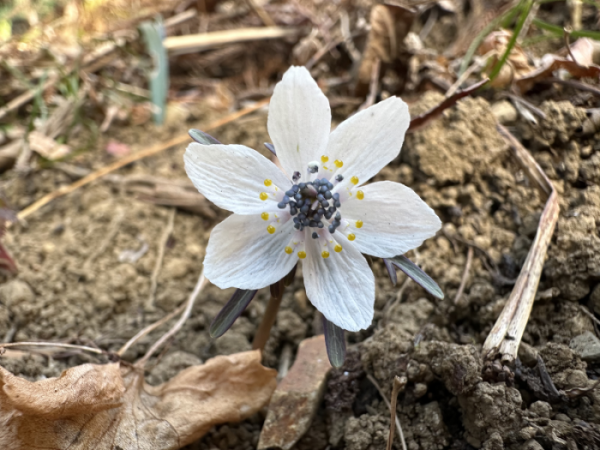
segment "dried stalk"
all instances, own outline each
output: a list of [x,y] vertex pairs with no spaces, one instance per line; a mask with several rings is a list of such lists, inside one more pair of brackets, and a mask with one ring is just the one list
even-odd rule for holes
[[[132,154],[121,159],[92,173],[70,185],[64,186],[44,196],[17,214],[17,219],[22,220],[29,216],[53,200],[70,193],[108,174],[133,162],[141,159],[161,152],[175,146],[190,141],[189,134],[185,133],[166,142],[161,143],[139,152]],[[253,105],[231,114],[223,118],[209,124],[204,130],[209,131],[234,121],[261,108],[269,102],[269,99],[263,99]]]
[[399,434],[401,441],[403,450],[407,450],[404,436],[396,413],[397,397],[400,391],[405,387],[406,383],[406,377],[403,381],[399,376],[395,376],[393,384],[392,396],[390,410],[390,425],[389,436],[387,445],[386,450],[392,450],[395,429],[392,424],[397,420],[398,426]]
[[486,340],[483,347],[483,354],[486,359],[493,359],[499,353],[504,364],[512,364],[516,358],[521,339],[529,317],[535,297],[547,250],[557,222],[559,213],[558,195],[548,178],[531,155],[512,135],[508,130],[501,125],[497,125],[499,132],[511,147],[518,162],[527,173],[529,177],[548,198],[542,214],[535,238],[509,299]]
[[150,310],[154,309],[155,303],[155,296],[158,282],[158,278],[161,269],[167,242],[173,230],[176,212],[176,208],[172,208],[169,214],[168,222],[159,241],[158,254],[151,277],[151,283],[149,296],[146,305],[146,309]]
[[465,266],[461,280],[460,285],[453,302],[456,306],[460,301],[467,283],[468,277],[472,263],[474,251],[473,252],[473,247],[469,246],[468,249],[467,258]]
[[138,367],[143,367],[148,360],[159,348],[179,331],[191,314],[194,305],[197,298],[207,282],[207,280],[204,275],[204,271],[203,270],[187,302],[186,307],[182,315],[172,328],[159,339],[135,365]]
[[[374,377],[367,373],[367,378],[375,387],[391,412],[392,406],[390,402],[385,395],[385,394],[377,382]],[[394,416],[395,424],[403,446],[403,450],[407,449],[404,437],[402,428],[399,420],[397,416]],[[396,387],[396,383],[394,383],[394,387]]]
[[215,48],[227,44],[272,39],[277,39],[297,36],[300,32],[300,28],[268,27],[262,28],[245,28],[182,36],[175,36],[167,37],[163,42],[165,48],[170,52],[176,54],[182,54],[195,52]]

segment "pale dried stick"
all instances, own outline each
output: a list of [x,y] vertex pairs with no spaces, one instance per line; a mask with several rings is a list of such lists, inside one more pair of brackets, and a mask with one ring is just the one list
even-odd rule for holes
[[518,162],[541,191],[549,197],[542,213],[534,241],[508,300],[504,308],[487,338],[482,349],[485,358],[492,359],[499,353],[503,362],[507,364],[512,364],[517,356],[517,351],[532,308],[544,263],[546,253],[558,219],[559,211],[558,196],[550,181],[528,151],[502,125],[497,125],[499,132],[511,147]]
[[126,343],[116,354],[121,356],[132,346],[139,340],[141,339],[179,314],[186,308],[188,302],[183,302],[179,307],[164,317],[143,329],[141,330]]
[[[390,411],[391,411],[392,406],[390,402],[385,395],[381,388],[378,384],[374,377],[369,374],[366,375],[368,379],[376,388]],[[396,415],[395,420],[396,427],[402,443],[403,450],[407,449],[402,429],[400,422]]]
[[157,284],[158,277],[161,269],[167,242],[173,230],[176,212],[176,208],[172,208],[169,214],[168,222],[160,238],[157,257],[151,278],[151,282],[150,291],[146,306],[147,309],[151,309],[154,307]]
[[107,353],[100,349],[92,347],[79,345],[62,343],[46,342],[16,342],[14,343],[4,343],[0,344],[0,349],[8,348],[25,347],[51,347],[69,349],[79,350],[102,355]]
[[[392,397],[390,409],[390,425],[389,436],[387,445],[386,450],[392,450],[395,429],[392,425],[393,422],[397,421],[399,422],[396,411],[397,397],[401,389],[405,388],[406,382],[406,378],[401,379],[401,378],[395,375],[393,384]],[[405,440],[402,432],[402,428],[399,426],[399,434],[402,444],[403,450],[407,450]]]
[[194,305],[197,298],[207,282],[203,270],[188,300],[184,311],[180,318],[169,331],[162,336],[135,365],[138,367],[143,367],[148,360],[160,347],[177,333],[182,327],[191,314]]
[[[18,213],[17,218],[22,220],[29,216],[53,200],[70,193],[108,174],[133,162],[158,153],[180,144],[190,141],[189,135],[185,133],[168,141],[158,144],[147,149],[127,156],[111,164],[93,172],[70,185],[64,186],[44,196]],[[238,119],[259,109],[268,104],[269,99],[264,99],[254,104],[213,122],[203,128],[203,131],[210,131]]]
[[463,294],[468,278],[469,273],[473,258],[473,253],[474,253],[473,249],[470,245],[468,248],[467,258],[460,285],[453,302],[455,306],[458,304]]
[[274,21],[263,7],[254,0],[247,0],[250,5],[263,22],[265,26],[269,27],[276,26],[276,24]]
[[165,49],[174,54],[183,54],[206,50],[222,46],[228,44],[271,39],[279,39],[289,37],[294,37],[300,34],[301,28],[292,28],[273,26],[271,27],[257,28],[242,28],[191,35],[166,37],[163,42]]

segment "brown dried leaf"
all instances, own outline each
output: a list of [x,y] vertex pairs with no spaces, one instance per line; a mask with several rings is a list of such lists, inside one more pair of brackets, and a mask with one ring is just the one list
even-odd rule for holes
[[259,350],[227,356],[215,357],[203,365],[189,367],[164,384],[153,386],[145,384],[142,369],[116,363],[104,365],[85,364],[67,370],[59,377],[33,383],[17,377],[0,367],[0,444],[0,448],[23,450],[32,448],[82,450],[94,449],[99,450],[179,449],[204,435],[214,424],[239,421],[256,412],[266,404],[276,386],[276,371],[261,366]]
[[379,4],[372,7],[370,18],[371,29],[369,33],[365,49],[358,73],[358,81],[355,93],[359,96],[363,96],[367,93],[373,71],[373,67],[377,60],[390,65],[398,60],[409,59],[407,54],[405,58],[401,58],[406,51],[403,42],[411,28],[416,15],[414,10],[395,5]]
[[567,55],[563,56],[552,54],[547,54],[543,57],[539,68],[517,79],[516,83],[522,93],[526,92],[533,87],[535,83],[542,79],[550,77],[554,71],[561,69],[567,70],[574,78],[583,78],[585,77],[596,78],[600,77],[600,43],[589,38],[580,38],[569,47],[570,52],[564,51]]

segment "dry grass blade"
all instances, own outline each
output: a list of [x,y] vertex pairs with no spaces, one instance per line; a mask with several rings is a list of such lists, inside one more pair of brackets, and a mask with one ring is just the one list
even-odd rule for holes
[[[158,153],[173,147],[184,143],[190,140],[188,133],[185,133],[170,140],[123,158],[94,172],[70,185],[65,186],[44,196],[26,208],[19,212],[17,216],[19,220],[23,220],[53,200],[70,193],[108,174],[133,162]],[[261,108],[269,102],[269,99],[263,99],[255,104],[233,113],[208,125],[204,130],[209,131],[234,121]]]
[[483,347],[484,358],[492,359],[499,353],[504,363],[512,364],[517,356],[517,352],[535,297],[544,262],[547,249],[558,219],[559,211],[558,195],[550,181],[530,154],[504,126],[498,125],[498,130],[513,150],[514,155],[519,163],[538,187],[548,198],[542,213],[535,238],[509,299],[486,340]]

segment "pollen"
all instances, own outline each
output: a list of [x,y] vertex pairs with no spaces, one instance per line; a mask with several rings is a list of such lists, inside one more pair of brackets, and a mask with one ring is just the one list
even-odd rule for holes
[[329,257],[330,255],[331,254],[327,251],[323,251],[321,254],[321,256],[325,259]]
[[267,187],[271,186],[272,184],[272,180],[268,179],[265,179],[264,181],[264,185]]
[[270,234],[274,234],[276,230],[276,229],[273,225],[269,225],[267,228],[268,233]]
[[360,200],[364,199],[364,192],[362,190],[358,190],[356,194],[357,199]]
[[359,178],[356,176],[352,176],[354,177],[351,177],[350,181],[355,185],[357,185],[359,182]]
[[357,220],[355,224],[356,226],[356,228],[362,228],[363,224],[363,221],[359,220]]
[[335,244],[334,251],[338,253],[342,251],[342,246],[339,244],[337,244],[336,246]]
[[266,221],[269,219],[269,213],[265,212],[264,212],[262,213],[261,214],[261,218]]
[[351,233],[347,235],[347,237],[349,241],[354,241],[356,237],[355,234]]
[[285,249],[284,249],[287,254],[292,254],[293,252],[293,251],[292,247],[288,246],[286,246]]
[[323,155],[322,157],[321,155],[321,161],[324,163],[328,162],[329,158],[327,156]]
[[267,200],[268,198],[268,194],[265,192],[261,192],[259,196],[259,198],[263,201]]
[[306,258],[306,252],[302,251],[299,251],[298,254],[297,254],[300,259],[302,259]]
[[340,160],[335,160],[334,163],[335,164],[337,168],[341,168],[343,166],[343,162]]

